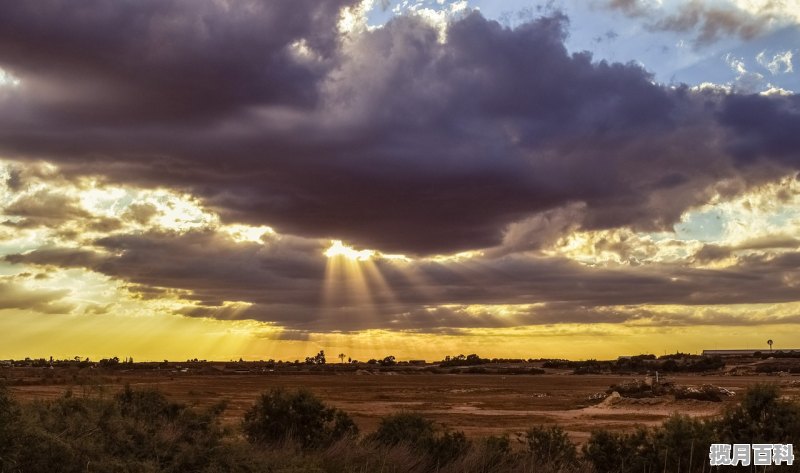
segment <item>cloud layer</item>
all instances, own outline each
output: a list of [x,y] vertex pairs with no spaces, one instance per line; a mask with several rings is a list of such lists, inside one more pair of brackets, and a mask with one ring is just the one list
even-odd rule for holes
[[[426,329],[570,322],[635,322],[643,319],[680,323],[648,314],[645,306],[790,303],[797,300],[798,256],[796,239],[733,245],[707,245],[682,261],[595,268],[549,251],[571,233],[624,229],[636,232],[670,232],[690,208],[740,195],[798,170],[800,103],[796,95],[743,95],[660,85],[638,65],[597,62],[587,53],[569,53],[564,44],[568,19],[557,13],[509,29],[472,12],[452,21],[444,33],[418,15],[401,15],[378,29],[342,28],[342,9],[355,8],[354,2],[219,2],[211,1],[71,2],[53,0],[43,3],[10,3],[0,6],[0,67],[20,80],[18,85],[0,85],[0,155],[20,163],[7,174],[6,228],[18,230],[50,228],[53,240],[31,251],[7,252],[7,264],[85,269],[123,281],[144,297],[177,290],[186,300],[185,315],[232,319],[251,318],[298,330]],[[178,230],[159,228],[153,222],[167,212],[151,202],[127,203],[115,214],[92,213],[75,195],[52,187],[164,189],[193,196],[204,210]],[[322,254],[331,238],[414,258],[404,262],[379,257],[337,281]],[[224,224],[267,225],[275,230],[246,243],[220,231]],[[609,239],[595,246],[630,262],[636,250]],[[743,250],[781,250],[745,256],[723,269],[709,266]],[[464,261],[432,258],[470,250],[479,252]],[[518,306],[509,317],[475,307]],[[41,170],[40,159],[56,165],[59,176]],[[633,15],[635,3],[614,2]],[[28,301],[28,294],[16,291],[14,300]],[[47,293],[43,305],[61,294]]]

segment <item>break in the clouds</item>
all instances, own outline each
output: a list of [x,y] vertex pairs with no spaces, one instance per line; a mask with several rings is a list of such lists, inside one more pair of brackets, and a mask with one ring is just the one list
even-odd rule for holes
[[[172,311],[188,316],[258,320],[297,331],[420,330],[594,322],[643,324],[755,323],[729,313],[654,312],[653,306],[685,307],[796,303],[800,279],[795,217],[788,202],[777,236],[748,234],[747,239],[677,236],[675,228],[705,205],[722,205],[770,192],[794,203],[799,159],[800,100],[793,93],[745,94],[734,88],[660,84],[642,65],[596,60],[591,53],[568,50],[569,18],[554,9],[509,28],[460,3],[437,16],[414,8],[377,27],[365,24],[365,5],[350,2],[54,1],[7,3],[0,7],[0,155],[8,161],[2,201],[4,263],[12,267],[83,271],[120,281],[135,298],[176,298]],[[648,17],[650,28],[687,33],[687,40],[708,43],[724,34],[753,39],[780,17],[783,6],[773,2],[760,14],[697,1],[657,19],[644,3],[615,1],[608,4],[633,17]],[[4,284],[0,298],[50,313],[67,288],[33,294]],[[771,74],[793,73],[791,50],[755,58]],[[363,254],[329,240],[374,250]]]

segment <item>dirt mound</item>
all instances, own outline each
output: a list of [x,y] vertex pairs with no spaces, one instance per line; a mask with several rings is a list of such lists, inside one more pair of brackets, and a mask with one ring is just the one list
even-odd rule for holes
[[612,391],[602,402],[598,404],[598,407],[611,407],[618,403],[622,400],[620,393],[616,391]]

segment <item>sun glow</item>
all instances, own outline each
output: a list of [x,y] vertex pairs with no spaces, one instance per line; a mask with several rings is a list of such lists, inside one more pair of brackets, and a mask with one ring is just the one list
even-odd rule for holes
[[377,253],[373,250],[356,250],[353,248],[345,245],[339,240],[332,240],[331,245],[324,253],[325,256],[329,258],[339,257],[343,257],[353,261],[368,261]]

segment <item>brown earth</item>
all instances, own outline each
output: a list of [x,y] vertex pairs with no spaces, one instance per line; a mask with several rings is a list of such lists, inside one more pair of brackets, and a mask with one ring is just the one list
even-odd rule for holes
[[[593,429],[631,430],[638,425],[656,425],[675,412],[699,417],[716,415],[727,405],[737,402],[738,395],[719,403],[688,400],[677,401],[672,398],[590,400],[590,396],[606,390],[610,385],[633,379],[633,376],[552,374],[511,376],[455,374],[403,374],[362,376],[354,374],[199,374],[146,372],[114,372],[73,379],[79,383],[71,387],[73,395],[111,395],[127,383],[135,387],[150,387],[159,390],[174,400],[198,407],[208,406],[222,400],[229,402],[224,421],[233,424],[238,422],[260,393],[275,387],[307,388],[325,401],[348,412],[365,433],[374,430],[382,416],[401,411],[418,412],[452,429],[462,430],[469,436],[508,434],[513,437],[533,425],[559,423],[578,443],[586,440]],[[668,378],[680,385],[712,384],[730,389],[739,394],[748,386],[760,382],[778,382],[787,397],[800,398],[799,377],[747,376],[702,376],[682,375]],[[70,387],[64,384],[39,384],[48,382],[27,371],[25,380],[11,387],[14,396],[23,401],[58,398]],[[21,379],[7,369],[0,373],[1,377]]]

